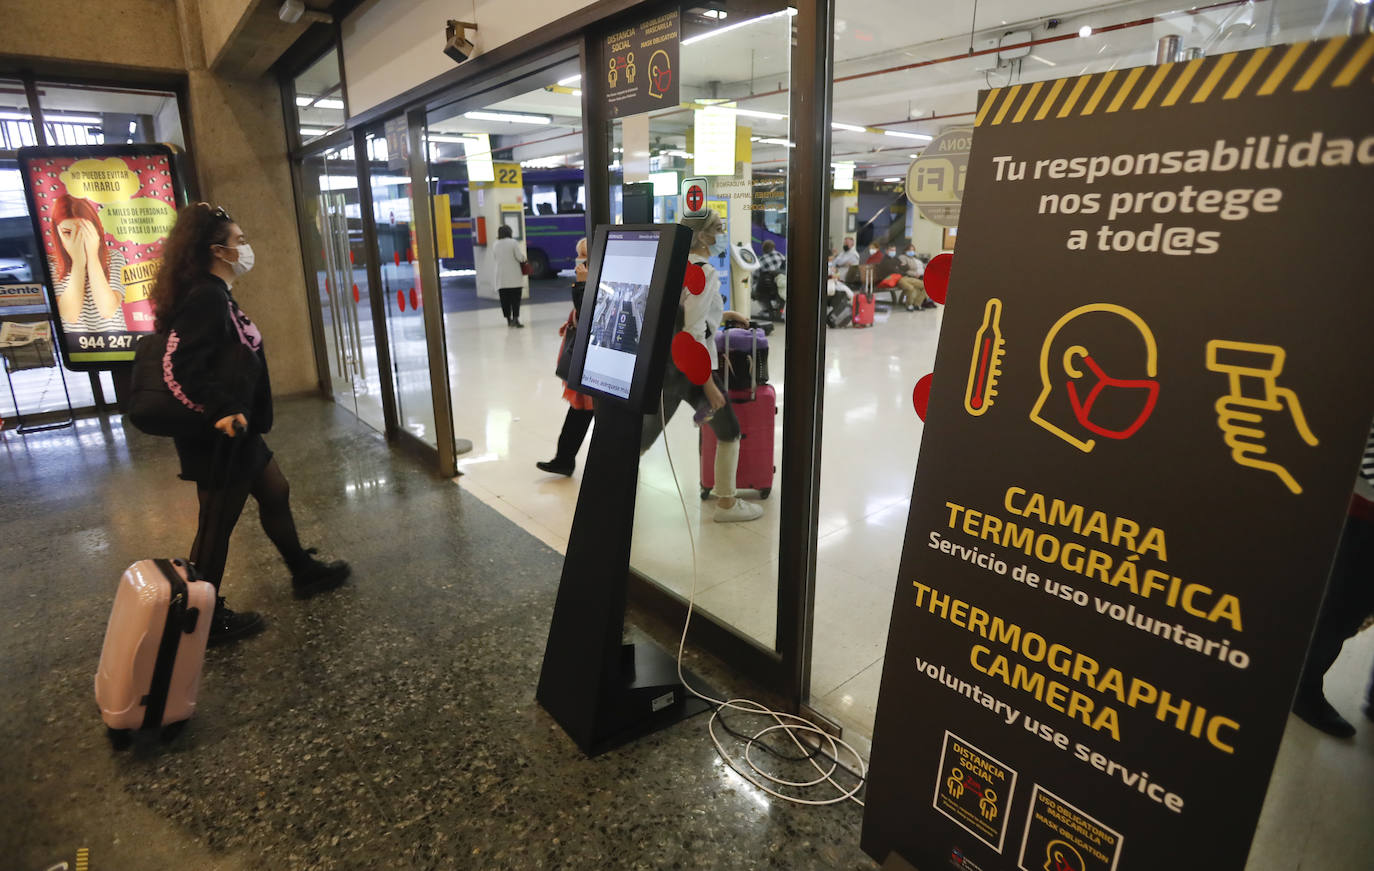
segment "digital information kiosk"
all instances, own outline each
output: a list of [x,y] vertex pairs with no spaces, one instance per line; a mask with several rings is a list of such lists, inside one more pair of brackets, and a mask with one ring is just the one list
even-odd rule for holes
[[[623,632],[643,415],[656,414],[691,242],[691,230],[678,224],[598,226],[594,237],[568,380],[569,385],[596,398],[595,426],[570,536],[536,697],[587,755],[595,755],[707,709],[706,703],[687,693],[678,678],[675,657],[652,643],[623,644]],[[704,684],[689,676],[694,686],[705,691]]]

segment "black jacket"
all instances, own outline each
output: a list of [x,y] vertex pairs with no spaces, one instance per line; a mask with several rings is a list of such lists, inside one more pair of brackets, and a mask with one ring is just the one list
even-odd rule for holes
[[265,355],[256,327],[238,307],[225,283],[217,277],[207,276],[186,294],[171,318],[168,343],[172,348],[170,356],[173,381],[181,392],[177,399],[201,410],[210,424],[233,414],[245,414],[252,432],[265,433],[271,430],[273,414],[271,391]]

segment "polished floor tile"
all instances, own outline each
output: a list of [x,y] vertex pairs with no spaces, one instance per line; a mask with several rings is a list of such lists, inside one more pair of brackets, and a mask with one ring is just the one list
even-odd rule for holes
[[[533,699],[562,561],[559,555],[461,488],[436,478],[329,401],[310,399],[278,403],[277,428],[268,438],[292,484],[292,499],[303,540],[352,561],[353,578],[342,590],[304,602],[292,599],[287,575],[248,507],[236,533],[223,591],[233,606],[263,611],[270,624],[262,635],[208,652],[197,715],[176,742],[111,752],[92,699],[92,685],[112,590],[121,569],[138,556],[185,554],[195,528],[194,487],[176,480],[172,447],[113,421],[83,420],[74,431],[0,439],[0,565],[7,566],[0,588],[0,743],[0,867],[45,870],[88,848],[91,868],[323,871],[339,869],[872,869],[858,849],[858,806],[803,809],[773,801],[720,764],[700,716],[588,761]],[[750,695],[718,662],[689,655],[689,665],[722,691]]]

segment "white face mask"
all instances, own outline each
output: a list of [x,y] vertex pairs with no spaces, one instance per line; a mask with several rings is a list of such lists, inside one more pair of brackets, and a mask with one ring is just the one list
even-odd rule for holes
[[241,276],[251,270],[255,262],[254,253],[248,242],[237,246],[225,246],[232,247],[238,252],[238,257],[236,261],[228,262],[236,276]]

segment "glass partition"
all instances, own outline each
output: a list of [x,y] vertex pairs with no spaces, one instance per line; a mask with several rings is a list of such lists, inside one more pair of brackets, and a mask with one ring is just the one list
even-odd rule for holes
[[[1154,64],[1161,37],[1178,37],[1180,59],[1345,34],[1356,5],[1348,0],[1265,0],[1184,8],[1174,0],[1159,2],[1034,4],[1034,17],[1015,19],[1009,5],[922,2],[903,4],[885,16],[864,0],[836,0],[830,246],[838,257],[831,293],[841,314],[850,295],[870,281],[879,286],[873,329],[833,328],[826,337],[823,448],[811,690],[811,704],[849,729],[871,735],[894,587],[923,427],[912,406],[913,386],[932,369],[943,309],[924,302],[921,277],[924,261],[955,246],[958,218],[911,206],[905,186],[909,168],[934,137],[972,124],[979,90]],[[903,283],[888,290],[881,285],[894,274]],[[1024,46],[1004,54],[995,50],[1000,43]]]
[[[708,261],[720,281],[705,292],[721,296],[721,309],[761,323],[768,331],[757,369],[750,369],[751,348],[730,356],[735,365],[720,372],[731,409],[706,417],[707,406],[696,408],[667,391],[663,414],[645,424],[652,443],[641,459],[631,566],[640,574],[684,598],[697,586],[696,606],[768,650],[777,649],[779,506],[788,495],[781,490],[781,405],[785,400],[784,349],[790,338],[785,313],[786,285],[788,194],[787,166],[792,133],[788,115],[791,53],[791,10],[784,3],[727,2],[682,12],[678,104],[611,122],[612,212],[618,222],[631,221],[650,188],[653,221],[678,222],[681,180],[695,176],[708,178],[704,204],[719,215],[721,228],[714,245],[694,258]],[[728,445],[732,419],[739,424],[738,462],[731,464],[729,448],[717,465],[717,431]],[[727,511],[726,482],[733,471],[740,508]],[[766,263],[767,287],[757,280],[765,246],[774,249]],[[723,324],[712,321],[709,342],[714,345]],[[759,516],[746,521],[733,516],[740,510]],[[665,383],[684,383],[674,369]],[[679,495],[687,501],[686,526]],[[754,374],[767,378],[755,388]]]
[[352,146],[314,154],[303,161],[304,210],[311,218],[303,230],[305,256],[319,302],[333,393],[337,401],[375,429],[385,431],[375,339],[370,304],[357,175]]
[[[570,65],[501,90],[506,96],[484,102],[458,100],[428,112],[425,137],[436,230],[434,268],[440,287],[455,436],[472,441],[473,450],[457,459],[465,486],[501,500],[532,520],[549,540],[566,539],[576,502],[577,483],[539,471],[534,465],[553,456],[568,406],[553,371],[561,342],[560,331],[569,316],[577,243],[586,233],[580,90],[561,81],[576,71]],[[529,275],[521,275],[518,260],[527,261]]]
[[173,92],[39,82],[37,86],[47,145],[80,145],[165,142],[185,148],[178,102]]
[[295,117],[301,142],[305,143],[322,137],[340,128],[346,119],[346,108],[341,81],[340,63],[337,48],[332,48],[294,80]]
[[416,265],[413,214],[418,199],[413,194],[408,162],[403,155],[389,153],[386,134],[378,129],[366,134],[373,216],[378,244],[373,254],[378,263],[381,285],[378,289],[384,309],[394,393],[399,427],[431,447],[437,447],[429,363],[421,296]]

